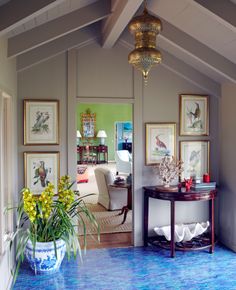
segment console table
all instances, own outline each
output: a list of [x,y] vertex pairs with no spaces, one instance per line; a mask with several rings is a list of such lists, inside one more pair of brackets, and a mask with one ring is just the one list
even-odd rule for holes
[[[175,250],[181,250],[185,251],[192,250],[196,250],[208,248],[210,249],[210,253],[214,253],[214,200],[216,196],[216,190],[192,190],[186,191],[185,188],[181,188],[176,191],[163,191],[158,189],[154,186],[150,187],[144,187],[144,221],[143,225],[144,241],[144,246],[148,246],[148,243],[170,249],[171,257],[175,257]],[[174,241],[175,223],[175,201],[180,201],[184,202],[191,201],[209,201],[209,214],[210,226],[209,235],[202,238],[199,237],[194,239],[194,243],[187,243],[183,245],[179,245]],[[148,227],[149,205],[149,198],[151,198],[163,200],[170,201],[171,233],[171,241],[169,242],[162,237],[148,237]]]
[[[102,162],[108,163],[108,146],[104,145],[89,145],[89,151],[92,153],[96,154],[96,163],[104,163]],[[86,154],[86,146],[84,145],[80,146],[77,146],[77,152],[79,155],[80,159],[78,162],[79,164],[83,163],[83,156],[85,152]],[[103,159],[101,159],[101,155],[103,155]]]

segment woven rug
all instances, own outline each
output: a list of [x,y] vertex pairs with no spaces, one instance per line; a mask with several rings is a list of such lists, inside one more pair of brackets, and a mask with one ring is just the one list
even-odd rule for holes
[[[118,215],[120,212],[120,210],[114,211],[108,211],[102,206],[98,204],[90,204],[92,205],[88,205],[88,207],[93,213],[96,218],[97,221],[100,226],[100,234],[107,233],[132,232],[132,209],[128,212],[126,220],[124,224],[121,224],[123,220],[124,216],[125,215]],[[85,217],[84,219],[86,224],[87,234],[93,234],[97,231],[93,228]],[[80,227],[79,231],[79,235],[83,235],[83,229]]]

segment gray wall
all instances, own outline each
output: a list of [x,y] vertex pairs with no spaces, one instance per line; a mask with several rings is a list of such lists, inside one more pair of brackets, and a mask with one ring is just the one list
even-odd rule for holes
[[[210,96],[209,100],[210,108],[210,137],[185,137],[179,136],[179,94],[207,94],[205,92],[189,82],[170,71],[162,66],[159,66],[151,71],[147,86],[144,88],[143,105],[143,124],[150,122],[177,122],[177,157],[179,154],[179,140],[210,140],[210,175],[213,180],[218,180],[218,117],[218,100],[214,97]],[[196,202],[190,203],[178,202],[176,205],[176,223],[186,222],[203,221],[208,219],[208,202]],[[157,225],[165,225],[169,223],[169,202],[155,200],[151,200],[150,205],[150,229]],[[152,168],[144,165],[143,170],[143,185],[156,185],[159,181]]]
[[[85,97],[85,102],[90,97],[97,98],[101,102],[101,97],[112,97],[114,104],[118,98],[126,98],[134,100],[134,122],[135,126],[134,143],[134,223],[135,228],[134,239],[135,246],[142,244],[142,208],[143,199],[142,186],[147,185],[153,185],[157,184],[158,180],[151,167],[144,166],[145,160],[144,156],[145,152],[145,144],[144,140],[145,136],[144,128],[146,122],[177,122],[177,135],[179,130],[179,93],[207,94],[203,90],[161,65],[151,71],[147,86],[142,87],[142,81],[139,73],[136,72],[132,73],[132,69],[127,60],[128,50],[119,43],[113,49],[108,51],[102,49],[96,44],[78,50],[78,97]],[[210,137],[177,137],[177,153],[178,151],[178,140],[211,140],[210,159],[210,173],[212,179],[218,181],[218,154],[219,150],[218,145],[218,100],[214,97],[210,96]],[[196,202],[194,203],[178,203],[176,215],[177,222],[184,222],[203,221],[208,219],[208,204],[203,202]],[[164,225],[169,223],[169,203],[162,201],[158,201],[152,200],[150,207],[150,232],[154,225]]]
[[[22,72],[18,73],[18,128],[19,132],[18,141],[18,152],[19,166],[18,170],[19,174],[19,190],[24,186],[24,173],[23,152],[28,151],[60,151],[60,175],[67,173],[67,90],[66,77],[67,65],[66,54],[61,54],[45,62],[41,63]],[[59,100],[60,110],[60,123],[59,136],[60,134],[59,146],[52,145],[48,146],[43,145],[39,146],[23,146],[23,99],[38,99],[42,100],[46,99]]]
[[236,182],[235,173],[236,157],[235,150],[236,146],[235,113],[235,108],[236,84],[224,84],[222,87],[222,98],[220,104],[220,160],[219,164],[220,172],[220,182],[219,201],[220,199],[219,208],[219,230],[221,241],[233,250],[236,251],[236,213],[235,209],[236,201]]
[[[17,82],[16,65],[15,60],[7,60],[7,42],[4,38],[0,38],[0,89],[4,91],[8,94],[13,97],[13,107],[14,113],[12,117],[14,124],[14,129],[12,133],[13,141],[16,145],[17,141],[16,139],[17,133],[16,123],[17,109],[16,102],[17,94]],[[9,253],[9,250],[5,250],[7,251],[2,255],[0,255],[0,290],[5,290],[10,285],[11,275],[10,269],[12,268],[13,262],[13,255]],[[15,200],[17,195],[17,146],[15,146],[15,151],[12,153],[15,165],[15,168],[12,173],[12,185],[14,190],[13,195],[13,200]]]
[[127,60],[127,50],[118,43],[113,49],[103,49],[98,43],[81,48],[78,51],[78,97],[97,97],[120,98],[133,98],[133,82],[132,69]]
[[[134,208],[134,245],[142,245],[142,223],[143,197],[142,186],[156,184],[156,177],[150,167],[144,166],[145,143],[145,134],[144,130],[145,122],[176,122],[178,127],[178,94],[187,93],[207,94],[200,88],[170,71],[161,65],[151,71],[147,87],[143,88],[141,74],[132,68],[127,61],[128,49],[119,43],[112,50],[101,49],[97,43],[81,48],[77,52],[77,95],[80,101],[86,102],[90,100],[100,102],[109,98],[111,102],[119,102],[122,98],[133,104],[134,112],[134,198],[133,202]],[[28,150],[42,151],[51,150],[59,150],[61,154],[61,173],[66,172],[67,160],[70,160],[69,172],[76,172],[76,154],[72,157],[69,149],[67,157],[67,126],[66,105],[66,100],[67,82],[66,55],[62,54],[20,73],[18,78],[19,94],[19,159],[20,187],[23,186],[23,161],[22,152]],[[22,102],[23,98],[60,99],[61,105],[61,126],[60,131],[61,135],[60,146],[53,146],[27,147],[22,145]],[[211,134],[209,138],[212,142],[211,151],[211,177],[217,180],[218,176],[217,166],[218,158],[218,147],[217,143],[218,137],[218,102],[216,98],[210,97],[210,130]],[[185,204],[180,203],[177,207],[177,221],[205,220],[208,216],[208,207],[205,203]],[[152,201],[150,210],[151,226],[158,224],[167,224],[169,220],[168,204],[164,202]],[[68,138],[68,144],[75,143],[72,132]],[[183,138],[184,139],[198,140],[203,138],[192,138]],[[72,128],[74,120],[68,129]],[[72,114],[76,111],[71,108]],[[75,101],[69,98],[71,102]]]

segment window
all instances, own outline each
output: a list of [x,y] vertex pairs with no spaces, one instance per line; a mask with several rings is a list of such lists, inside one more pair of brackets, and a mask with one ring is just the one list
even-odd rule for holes
[[12,211],[6,214],[5,212],[7,207],[12,203],[12,177],[13,168],[12,164],[13,160],[12,156],[13,150],[13,144],[12,140],[13,136],[13,123],[12,98],[8,95],[0,90],[0,253],[4,253],[5,242],[9,236],[12,232],[13,226],[13,215]]

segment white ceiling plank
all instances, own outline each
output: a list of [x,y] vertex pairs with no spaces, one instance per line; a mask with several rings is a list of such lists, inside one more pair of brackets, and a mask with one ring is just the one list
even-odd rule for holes
[[80,29],[84,27],[107,17],[110,13],[110,4],[109,0],[103,0],[80,9],[53,20],[44,24],[33,29],[20,34],[8,39],[8,57],[12,57],[26,52],[39,46],[63,36],[76,30]]
[[20,1],[10,1],[5,4],[6,5],[1,6],[0,13],[0,36],[5,34],[9,32],[9,31],[26,22],[30,20],[36,16],[50,8],[55,6],[62,2],[64,0],[22,0]]
[[211,17],[215,17],[217,20],[231,29],[235,31],[236,31],[236,5],[229,1],[215,0],[188,0],[194,3],[199,9],[203,9],[205,13],[208,13]]
[[[206,91],[206,93],[213,95],[216,97],[220,97],[221,95],[221,85],[212,79],[207,76],[207,75],[200,72],[191,66],[185,63],[181,60],[177,58],[163,49],[161,50],[163,58],[161,64],[160,64],[178,75],[192,83],[202,89]],[[120,42],[128,48],[133,50],[132,38],[126,33],[124,33],[121,38]]]
[[100,31],[101,27],[100,23],[95,24],[73,32],[69,34],[57,39],[52,42],[47,43],[43,45],[25,53],[17,57],[17,71],[21,71],[41,62],[46,60],[67,50],[75,47],[87,45],[96,39],[100,35]]
[[[236,28],[227,21],[227,17],[222,15],[231,15],[231,18],[236,21],[235,13],[236,6],[228,0],[208,0],[200,1],[208,7],[212,3],[212,11],[199,4],[199,3],[193,0],[180,0],[176,1],[170,0],[150,0],[148,7],[151,13],[155,14],[189,35],[226,58],[232,62],[236,61],[234,53],[227,53],[229,45],[230,47],[230,51],[233,52],[236,48],[233,41],[236,40]],[[219,15],[212,13],[218,9]],[[222,8],[220,12],[219,6]],[[229,10],[232,12],[225,12]]]
[[112,48],[115,43],[129,22],[136,12],[140,6],[142,4],[143,0],[120,0],[112,3],[114,9],[115,9],[111,16],[103,23],[103,27],[102,31],[103,37],[103,47],[106,48]]

